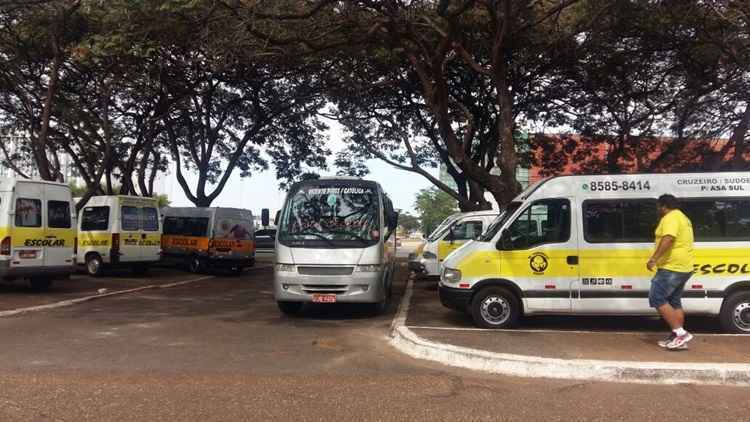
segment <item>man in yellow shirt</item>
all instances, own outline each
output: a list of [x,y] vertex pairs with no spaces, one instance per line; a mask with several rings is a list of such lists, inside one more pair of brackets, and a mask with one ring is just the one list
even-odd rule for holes
[[667,194],[661,196],[656,203],[661,219],[655,232],[656,242],[656,249],[647,264],[648,271],[658,270],[652,280],[649,298],[650,306],[658,310],[663,319],[668,323],[672,331],[669,337],[662,341],[658,342],[659,346],[672,350],[687,349],[687,343],[693,339],[692,335],[683,328],[685,318],[682,306],[681,299],[685,285],[693,273],[694,254],[693,247],[694,238],[692,224],[688,217],[678,209],[677,199],[672,195]]

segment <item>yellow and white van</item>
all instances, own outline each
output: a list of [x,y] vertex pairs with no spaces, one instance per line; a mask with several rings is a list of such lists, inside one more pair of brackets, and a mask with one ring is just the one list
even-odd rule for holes
[[34,289],[45,289],[49,287],[53,279],[68,278],[73,271],[74,265],[75,231],[74,204],[69,186],[60,183],[10,178],[0,178],[0,279],[8,281],[16,279],[28,279]]
[[489,210],[476,212],[457,213],[447,217],[417,249],[409,258],[409,269],[422,277],[440,276],[443,262],[449,254],[470,240],[478,238],[499,214],[498,211]]
[[86,271],[93,276],[100,276],[106,268],[117,267],[127,267],[137,274],[142,274],[159,261],[161,252],[161,223],[157,200],[153,198],[117,195],[92,197],[81,211],[79,216],[77,262],[85,265]]
[[654,315],[648,301],[650,281],[654,274],[646,269],[646,263],[654,248],[654,233],[658,220],[655,200],[664,193],[674,194],[681,203],[681,209],[692,221],[695,237],[696,272],[685,287],[683,302],[686,314],[718,315],[724,330],[737,333],[750,333],[750,172],[728,173],[645,174],[606,176],[565,176],[544,180],[530,187],[509,204],[506,210],[479,239],[457,250],[444,261],[439,290],[441,302],[447,307],[469,312],[477,326],[488,328],[512,327],[524,314]]
[[251,211],[242,209],[222,208],[168,207],[163,210],[164,218],[163,253],[165,261],[186,265],[189,271],[197,273],[212,268],[222,268],[231,269],[238,273],[242,272],[244,268],[255,266],[254,220]]

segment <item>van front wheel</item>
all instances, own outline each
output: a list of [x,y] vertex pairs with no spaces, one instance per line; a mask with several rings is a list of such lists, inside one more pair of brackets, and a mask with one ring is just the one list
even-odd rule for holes
[[518,323],[521,313],[521,308],[519,300],[513,293],[502,287],[486,287],[477,292],[471,303],[471,311],[472,317],[476,325],[482,328],[498,329],[503,328],[512,328]]
[[729,333],[742,334],[750,334],[750,291],[741,291],[732,294],[726,299],[721,311],[720,318],[722,328]]

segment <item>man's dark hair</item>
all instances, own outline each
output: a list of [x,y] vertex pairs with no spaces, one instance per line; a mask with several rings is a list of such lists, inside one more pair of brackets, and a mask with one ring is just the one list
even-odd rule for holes
[[658,198],[657,202],[658,206],[661,206],[670,209],[676,209],[680,206],[677,199],[674,195],[668,194],[664,194]]

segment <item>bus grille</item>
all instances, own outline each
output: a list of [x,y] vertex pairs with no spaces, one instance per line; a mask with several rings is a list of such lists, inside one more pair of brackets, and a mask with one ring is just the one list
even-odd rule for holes
[[303,266],[299,266],[298,269],[299,274],[303,275],[324,276],[335,276],[352,275],[354,268],[352,267],[321,267]]

